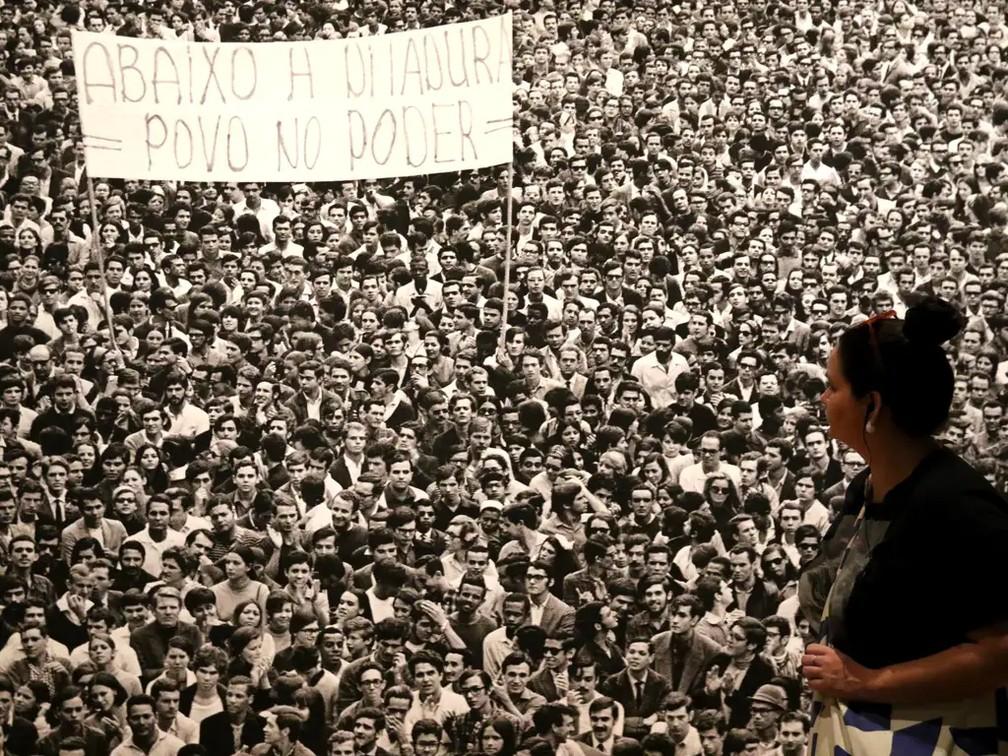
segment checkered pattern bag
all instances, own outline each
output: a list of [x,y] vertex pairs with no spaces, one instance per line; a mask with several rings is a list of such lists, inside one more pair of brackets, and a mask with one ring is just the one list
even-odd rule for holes
[[809,756],[994,756],[1008,753],[1008,694],[1003,687],[991,696],[946,704],[922,706],[896,706],[884,704],[850,703],[816,697],[812,706],[813,722],[808,752]]
[[[1008,756],[1008,691],[1002,687],[995,694],[968,700],[921,706],[913,706],[841,701],[815,694],[811,710],[812,726],[807,754],[813,756]],[[822,619],[822,643],[828,643],[830,594],[825,602]],[[856,532],[863,527],[863,509],[854,528]],[[846,549],[840,563],[840,569],[847,556]]]

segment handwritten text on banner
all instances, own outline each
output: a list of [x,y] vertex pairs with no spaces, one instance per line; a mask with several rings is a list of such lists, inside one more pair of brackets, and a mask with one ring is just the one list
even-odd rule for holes
[[506,163],[511,160],[512,55],[510,14],[489,19],[409,32],[351,40],[250,44],[217,44],[135,39],[82,32],[74,34],[74,55],[83,131],[90,173],[102,177],[203,180],[326,180],[387,177],[450,171]]

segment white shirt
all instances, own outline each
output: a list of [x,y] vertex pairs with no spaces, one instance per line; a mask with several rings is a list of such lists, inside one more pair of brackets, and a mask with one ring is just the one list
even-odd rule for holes
[[208,414],[187,401],[177,414],[173,414],[169,407],[165,409],[172,421],[168,432],[171,435],[179,435],[190,439],[211,429]]
[[815,526],[819,530],[821,534],[825,534],[829,527],[831,522],[829,510],[822,504],[818,501],[813,501],[804,514],[803,523]]
[[162,555],[167,548],[174,546],[185,546],[185,537],[180,533],[168,527],[164,541],[155,541],[150,534],[149,527],[145,528],[132,536],[128,537],[124,542],[137,542],[143,545],[145,552],[145,556],[142,568],[151,575],[160,576],[162,569]]
[[132,736],[116,748],[111,751],[111,756],[174,756],[185,744],[175,736],[158,730],[158,739],[148,752],[133,744]]
[[660,409],[675,403],[677,399],[677,393],[675,389],[675,381],[678,375],[689,370],[689,364],[685,357],[673,350],[668,366],[662,365],[658,362],[657,352],[653,352],[636,360],[631,369],[631,375],[637,379],[651,398],[654,409]]
[[393,618],[395,614],[393,606],[394,601],[394,597],[383,599],[376,596],[373,587],[366,590],[366,595],[369,601],[371,612],[371,617],[373,622],[377,623],[386,618]]
[[422,719],[429,718],[441,723],[447,715],[452,714],[463,715],[469,712],[468,704],[463,696],[447,688],[442,688],[437,702],[433,704],[421,701],[417,695],[404,718],[404,723],[407,732],[411,732],[413,724]]
[[546,601],[542,605],[538,605],[533,599],[530,603],[530,624],[537,626],[541,626]]
[[352,484],[355,484],[362,473],[363,456],[360,462],[356,462],[347,455],[343,455],[342,459],[347,469]]
[[[199,737],[199,729],[196,723],[181,713],[177,713],[175,718],[168,730],[165,732],[177,738],[186,744],[191,744],[198,743]],[[195,684],[195,676],[190,672],[193,678],[189,685]]]
[[[708,474],[703,471],[702,463],[696,463],[685,468],[679,478],[679,485],[686,491],[702,493]],[[731,479],[737,488],[741,487],[741,476],[739,467],[723,462],[719,462],[717,470],[709,474],[725,474]]]
[[500,670],[503,659],[516,648],[514,640],[507,637],[506,627],[500,627],[483,637],[483,668],[492,678],[496,678]]
[[[14,662],[25,658],[21,645],[20,633],[15,632],[0,651],[0,672],[6,672]],[[47,638],[47,651],[50,657],[56,657],[66,659],[70,657],[70,652],[67,647],[51,638]]]
[[313,399],[306,394],[304,395],[305,397],[308,419],[321,420],[320,412],[323,396],[322,392],[319,391],[316,399]]
[[[116,652],[113,662],[116,668],[136,677],[141,677],[141,670],[137,655],[131,646],[128,639],[118,638],[112,638]],[[89,643],[84,643],[74,649],[69,655],[69,659],[74,668],[83,663],[89,661]]]
[[[597,693],[591,700],[585,703],[578,704],[574,707],[578,712],[578,732],[591,732],[591,725],[589,711],[590,704],[601,695]],[[616,719],[613,730],[613,737],[622,737],[624,730],[624,726],[625,714],[623,705],[617,701],[616,703],[617,711]],[[610,743],[610,754],[612,743]]]
[[185,523],[176,531],[182,535],[185,536],[197,529],[204,529],[211,530],[211,523],[206,519],[189,514],[187,514]]
[[268,240],[272,240],[273,236],[272,223],[273,219],[280,215],[281,211],[279,205],[273,200],[265,198],[261,198],[259,207],[256,211],[249,208],[245,199],[244,199],[233,205],[235,219],[245,214],[250,214],[255,216],[259,222],[262,237]]

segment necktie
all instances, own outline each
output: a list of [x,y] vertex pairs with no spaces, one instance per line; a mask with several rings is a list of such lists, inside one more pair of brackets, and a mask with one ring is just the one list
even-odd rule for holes
[[636,701],[639,707],[642,705],[644,696],[644,681],[638,681],[635,683],[636,697]]

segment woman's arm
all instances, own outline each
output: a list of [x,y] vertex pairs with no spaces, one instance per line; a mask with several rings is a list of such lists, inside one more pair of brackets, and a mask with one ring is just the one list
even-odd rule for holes
[[985,629],[970,635],[973,641],[921,659],[877,669],[866,668],[835,649],[819,644],[809,645],[802,660],[804,674],[813,690],[837,698],[896,704],[920,704],[971,698],[992,692],[1008,682],[1008,627],[1002,625]]

